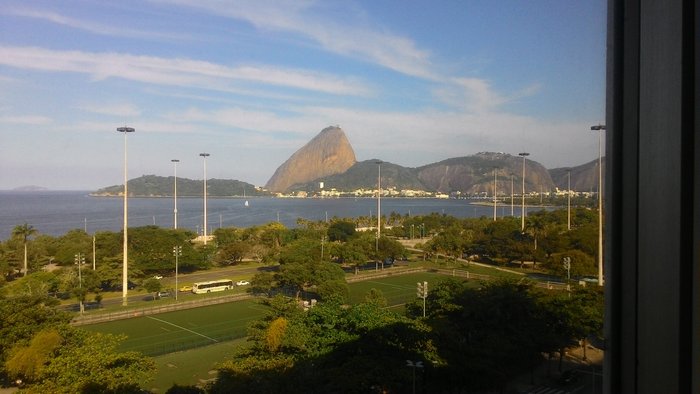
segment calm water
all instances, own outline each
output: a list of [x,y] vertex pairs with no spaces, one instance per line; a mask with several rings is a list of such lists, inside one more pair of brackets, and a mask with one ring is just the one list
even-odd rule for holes
[[[0,240],[9,239],[13,227],[26,222],[36,228],[40,233],[58,236],[72,229],[85,229],[90,233],[101,230],[120,231],[123,224],[123,198],[90,197],[87,191],[43,192],[22,192],[0,191]],[[247,199],[249,204],[246,208],[244,199],[231,199],[209,198],[207,204],[207,219],[209,231],[222,226],[244,227],[263,224],[277,220],[289,227],[295,227],[298,217],[316,221],[334,217],[352,217],[376,215],[376,199],[362,198],[300,199],[259,197]],[[434,212],[460,217],[493,216],[493,207],[473,205],[467,200],[382,198],[382,215],[387,215],[393,211],[400,214],[425,215]],[[173,198],[130,198],[128,202],[129,228],[155,224],[162,227],[173,227]],[[199,198],[178,198],[178,227],[200,231],[203,220],[203,200]],[[498,207],[498,216],[510,215],[510,206]],[[515,215],[520,216],[520,208],[515,206]]]

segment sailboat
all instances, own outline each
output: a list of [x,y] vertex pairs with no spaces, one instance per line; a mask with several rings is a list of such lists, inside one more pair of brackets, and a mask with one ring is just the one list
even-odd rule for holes
[[[250,206],[249,205],[249,204],[248,200],[245,200],[244,205],[246,207]],[[246,196],[245,192],[245,188],[243,188],[243,194],[244,200]]]

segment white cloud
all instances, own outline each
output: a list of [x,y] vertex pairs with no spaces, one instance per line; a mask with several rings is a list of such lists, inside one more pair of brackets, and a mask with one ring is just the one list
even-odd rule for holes
[[539,84],[534,84],[515,92],[506,95],[496,92],[492,87],[489,81],[483,79],[473,78],[453,78],[450,82],[442,85],[433,91],[434,96],[440,101],[453,107],[461,109],[471,113],[484,113],[496,111],[504,104],[526,97],[536,94],[540,88]]
[[45,125],[50,124],[54,121],[50,118],[45,116],[37,115],[23,115],[18,116],[0,116],[0,124],[5,123],[13,124],[32,125]]
[[303,1],[279,1],[263,0],[228,2],[213,0],[153,0],[156,2],[174,4],[205,10],[216,15],[247,21],[259,29],[265,30],[294,33],[319,45],[327,51],[379,65],[407,75],[429,79],[440,79],[432,69],[429,51],[417,48],[414,42],[406,37],[383,31],[377,28],[358,21],[359,16],[346,12],[340,25],[337,18],[329,18],[324,15],[316,15],[315,11],[330,6],[327,2]]
[[89,112],[105,115],[117,116],[122,117],[135,117],[140,115],[141,111],[137,107],[132,104],[126,103],[120,104],[107,104],[103,105],[95,104],[87,104],[79,105],[78,109]]
[[23,69],[30,69],[57,72],[72,72],[90,74],[94,80],[110,78],[120,78],[154,84],[193,87],[224,91],[234,89],[242,82],[288,87],[304,90],[339,95],[366,95],[370,91],[355,78],[341,78],[336,76],[304,70],[269,67],[244,66],[235,68],[209,62],[179,58],[167,58],[114,53],[99,53],[79,51],[59,51],[34,47],[18,47],[0,46],[0,64]]
[[54,12],[42,10],[26,8],[16,8],[3,11],[5,14],[42,20],[76,29],[83,30],[92,33],[102,35],[118,37],[159,40],[180,40],[191,39],[190,35],[171,33],[165,33],[150,31],[146,31],[128,28],[121,24],[109,25],[86,21],[73,18]]

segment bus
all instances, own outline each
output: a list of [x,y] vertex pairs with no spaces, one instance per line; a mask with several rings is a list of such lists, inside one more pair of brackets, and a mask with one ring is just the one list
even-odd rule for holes
[[194,283],[192,287],[192,293],[199,294],[220,291],[228,290],[234,288],[234,282],[229,279],[221,279],[219,280],[200,282]]

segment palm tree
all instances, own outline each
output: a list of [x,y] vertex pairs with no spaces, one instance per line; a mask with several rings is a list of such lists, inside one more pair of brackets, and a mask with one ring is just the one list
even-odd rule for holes
[[12,237],[22,238],[24,249],[24,253],[23,266],[24,276],[26,276],[28,272],[27,259],[27,244],[28,238],[36,233],[37,231],[33,226],[29,225],[25,222],[23,225],[19,225],[14,227],[12,231]]

